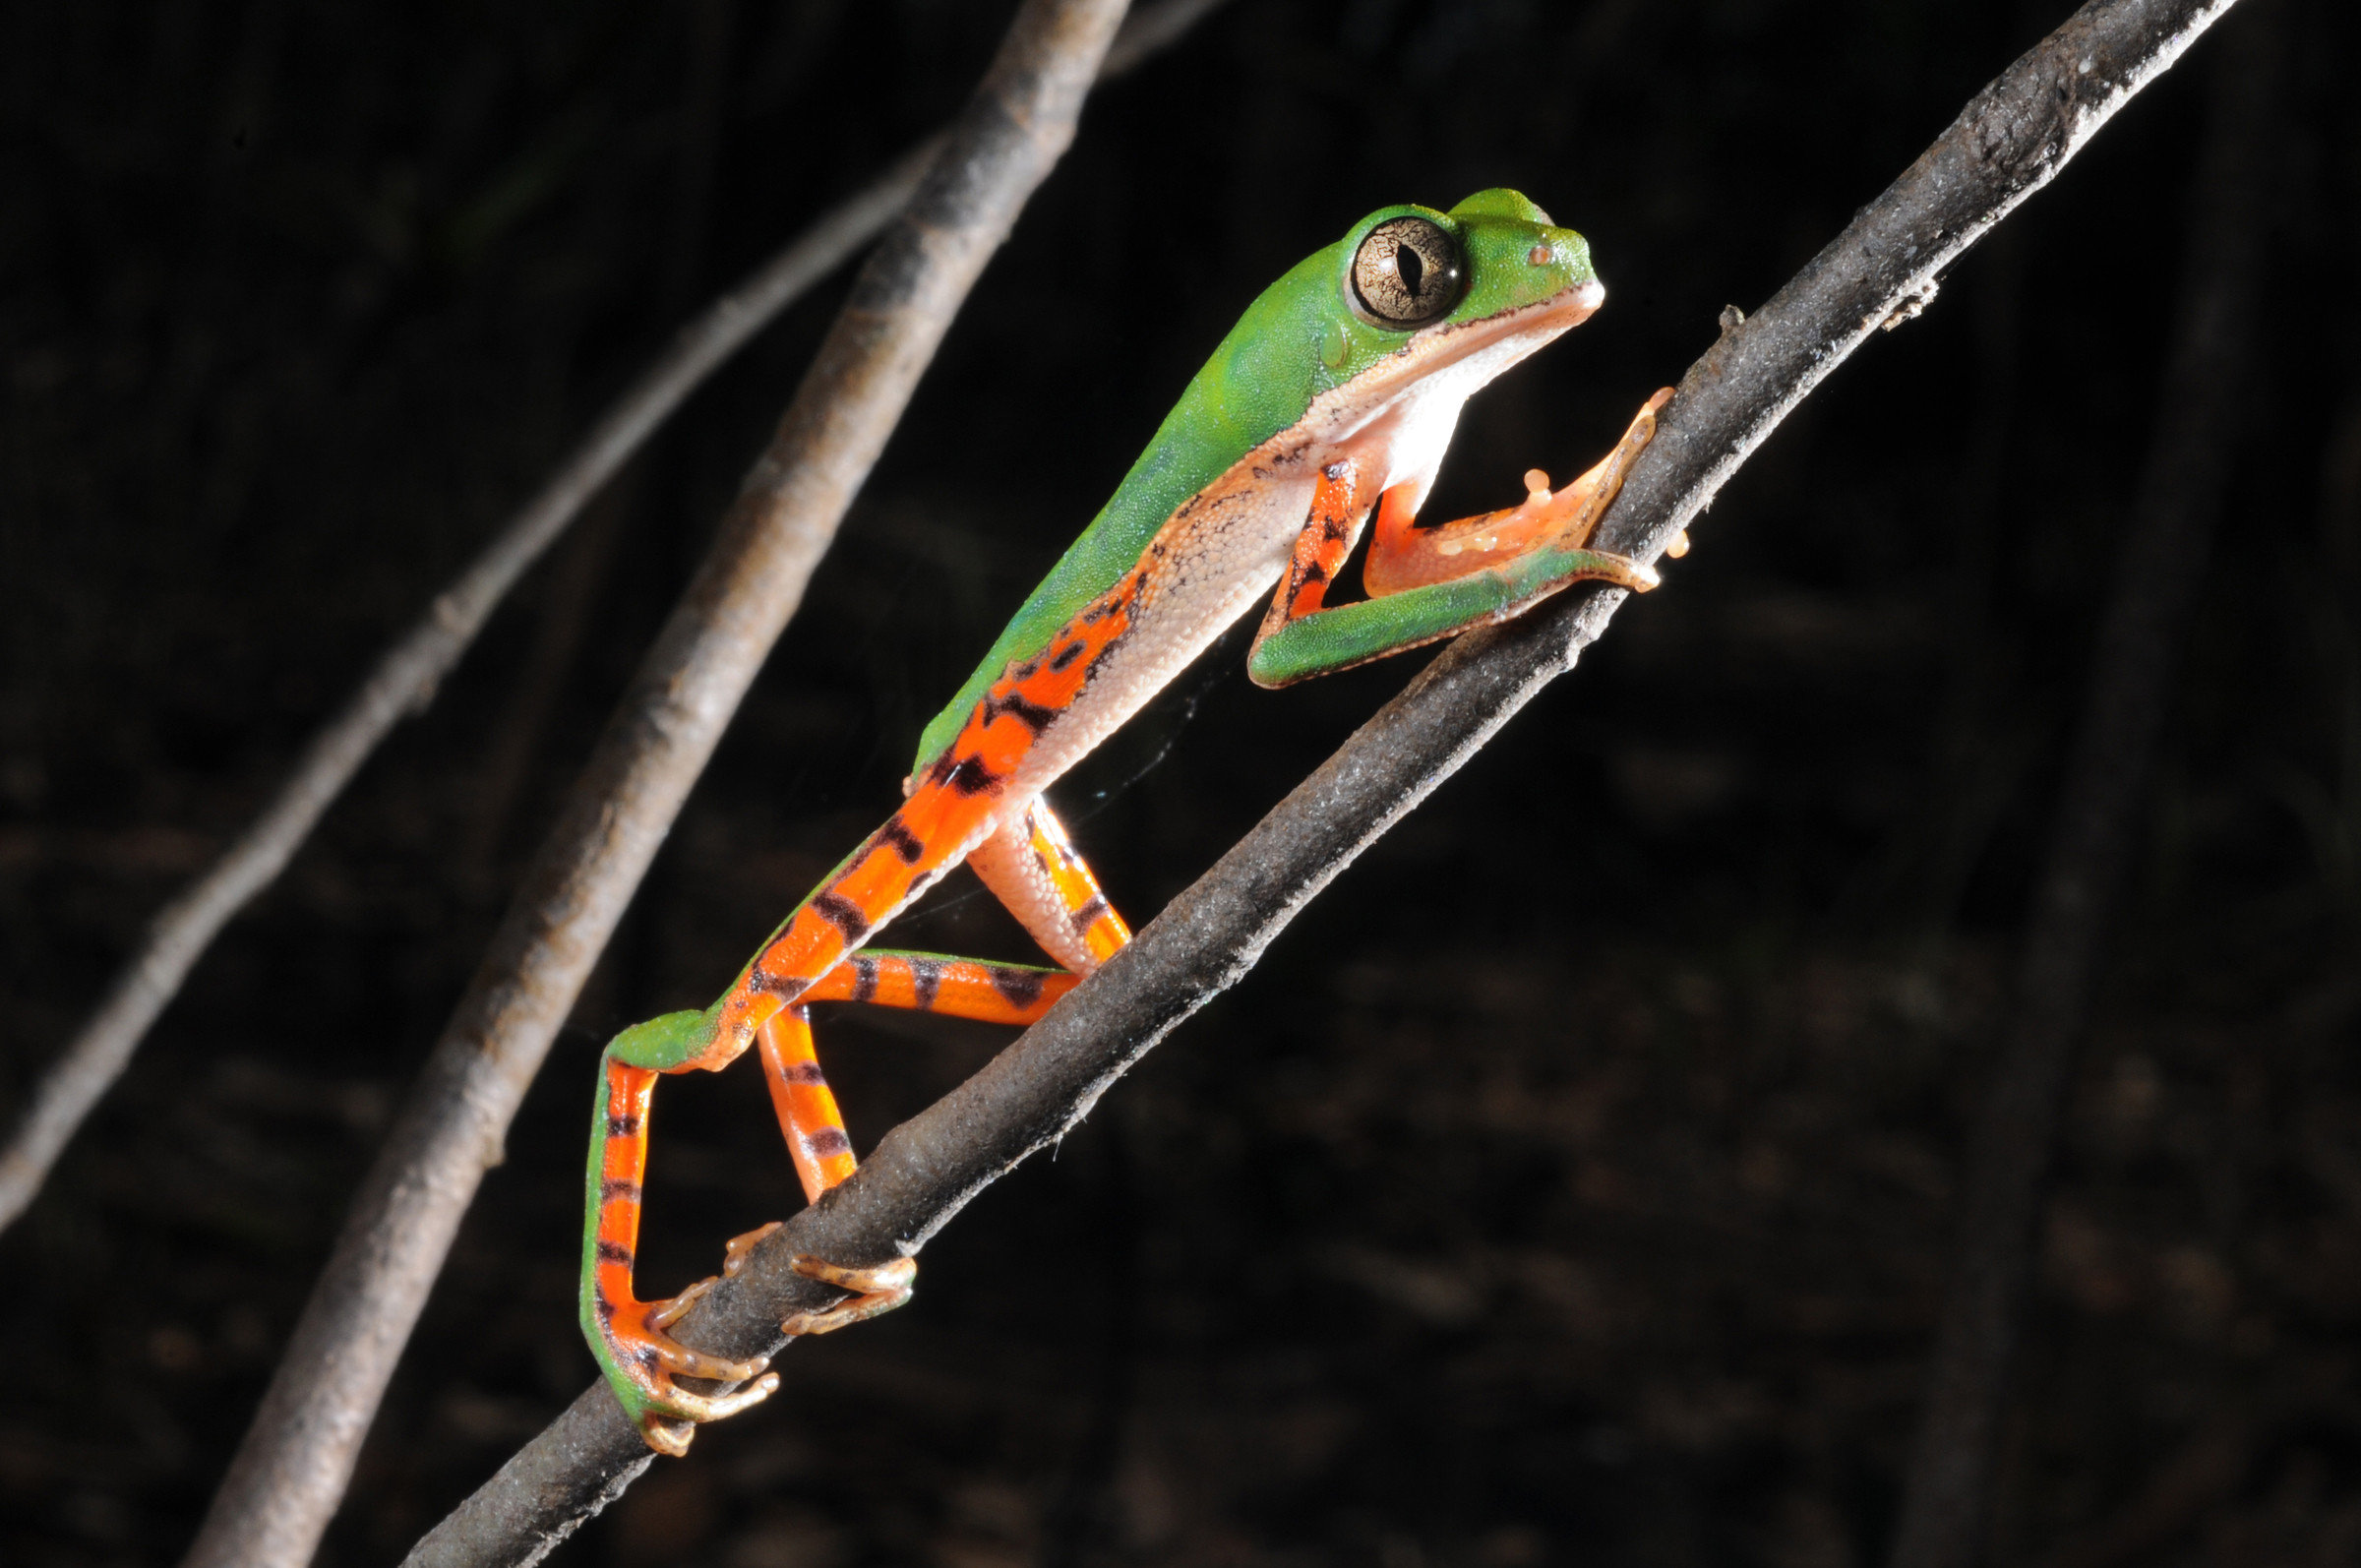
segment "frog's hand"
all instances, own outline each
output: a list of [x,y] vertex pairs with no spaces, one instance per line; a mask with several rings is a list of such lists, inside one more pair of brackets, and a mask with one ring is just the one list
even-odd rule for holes
[[1292,565],[1248,656],[1250,678],[1272,688],[1357,665],[1519,614],[1541,598],[1580,579],[1603,579],[1644,592],[1658,583],[1654,570],[1628,558],[1583,548],[1636,457],[1654,436],[1657,412],[1672,395],[1667,388],[1649,399],[1612,452],[1578,480],[1552,495],[1539,472],[1528,474],[1529,496],[1519,507],[1431,528],[1417,528],[1402,485],[1382,497],[1364,578],[1370,599],[1330,609],[1322,606],[1325,590],[1352,546],[1353,523],[1364,502],[1354,490],[1352,465],[1339,463],[1324,472]]

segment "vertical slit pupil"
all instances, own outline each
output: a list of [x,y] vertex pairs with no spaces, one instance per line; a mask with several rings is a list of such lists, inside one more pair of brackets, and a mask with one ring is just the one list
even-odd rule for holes
[[1398,273],[1407,291],[1415,299],[1423,293],[1422,285],[1424,270],[1423,260],[1418,251],[1407,245],[1403,245],[1397,250],[1395,258]]

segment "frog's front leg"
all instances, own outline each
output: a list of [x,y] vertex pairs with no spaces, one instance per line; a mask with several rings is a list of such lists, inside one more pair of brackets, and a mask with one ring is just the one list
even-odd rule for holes
[[1353,516],[1366,502],[1352,490],[1349,463],[1325,472],[1289,575],[1283,582],[1249,655],[1248,673],[1258,684],[1273,688],[1360,664],[1522,613],[1539,599],[1577,580],[1601,579],[1645,592],[1660,580],[1653,569],[1628,557],[1590,550],[1587,542],[1628,471],[1655,433],[1657,413],[1672,396],[1668,388],[1649,399],[1612,452],[1581,478],[1553,493],[1538,470],[1528,475],[1528,499],[1518,507],[1430,528],[1418,528],[1402,486],[1381,498],[1364,579],[1370,598],[1332,609],[1321,606],[1326,585],[1350,545],[1350,528],[1339,537],[1336,515]]

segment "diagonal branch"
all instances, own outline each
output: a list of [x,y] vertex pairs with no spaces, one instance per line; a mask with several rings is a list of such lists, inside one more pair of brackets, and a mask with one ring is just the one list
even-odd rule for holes
[[[802,1251],[857,1263],[915,1251],[983,1187],[1074,1125],[1127,1068],[1215,994],[1237,981],[1312,896],[1457,767],[1602,633],[1623,592],[1590,587],[1566,595],[1515,623],[1459,638],[1100,972],[957,1090],[887,1135],[858,1175],[757,1247],[746,1272],[716,1289],[679,1330],[684,1342],[733,1357],[779,1352],[778,1319],[832,1295],[790,1274],[786,1260]],[[1877,329],[1910,318],[1933,294],[1941,270],[2061,168],[2133,94],[2168,68],[2232,0],[2094,0],[1973,99],[1941,138],[1753,319],[1733,326],[1689,373],[1601,531],[1602,547],[1653,558],[1698,513],[1786,414]],[[603,1385],[592,1387],[414,1548],[408,1563],[446,1568],[530,1561],[623,1490],[652,1458]]]
[[[155,915],[138,951],[120,968],[94,1011],[44,1074],[0,1157],[0,1230],[23,1215],[81,1123],[127,1067],[137,1048],[219,932],[276,877],[377,747],[402,718],[422,713],[508,592],[690,394],[775,317],[865,247],[902,210],[945,143],[938,134],[909,151],[873,184],[832,209],[763,265],[677,331],[660,355],[612,402],[527,503],[379,660],[340,710],[311,740],[286,782],[207,872]],[[1122,76],[1174,41],[1224,0],[1162,0],[1130,16],[1105,56],[1100,80]]]
[[623,699],[370,1173],[187,1561],[195,1568],[303,1568],[347,1483],[358,1448],[464,1212],[549,1045],[747,688],[799,602],[805,585],[966,295],[1031,194],[1070,142],[1082,101],[1124,8],[1121,0],[1026,0],[987,76],[902,213],[874,251],[770,443],[744,483],[709,553]]

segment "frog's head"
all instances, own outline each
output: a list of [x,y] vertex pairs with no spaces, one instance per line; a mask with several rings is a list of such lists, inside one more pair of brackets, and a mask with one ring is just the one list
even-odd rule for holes
[[1193,428],[1224,427],[1241,450],[1309,416],[1322,430],[1345,430],[1409,397],[1454,408],[1467,393],[1594,312],[1604,298],[1583,235],[1552,224],[1541,208],[1512,190],[1488,190],[1447,211],[1409,205],[1379,209],[1295,268],[1254,301],[1209,363],[1182,406]]
[[1339,304],[1373,335],[1370,347],[1399,347],[1411,333],[1446,334],[1451,329],[1543,310],[1568,327],[1597,309],[1604,296],[1582,234],[1553,225],[1544,211],[1513,189],[1479,192],[1446,212],[1413,206],[1383,209],[1360,221],[1327,255],[1336,271]]
[[1327,289],[1321,362],[1341,392],[1348,382],[1356,403],[1409,390],[1469,392],[1598,310],[1605,293],[1592,267],[1589,245],[1580,233],[1553,225],[1539,207],[1514,190],[1481,191],[1447,211],[1410,206],[1383,209],[1364,218],[1318,259]]

